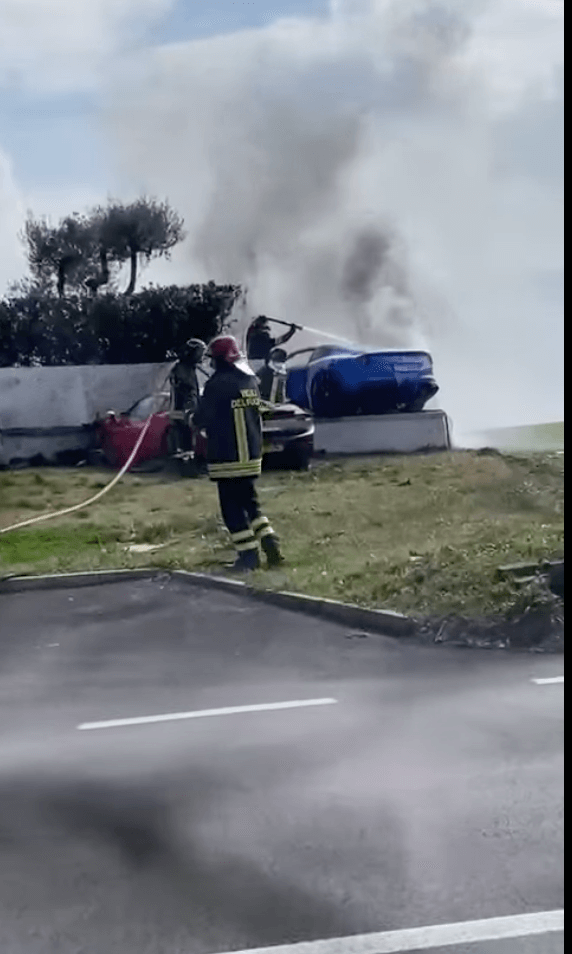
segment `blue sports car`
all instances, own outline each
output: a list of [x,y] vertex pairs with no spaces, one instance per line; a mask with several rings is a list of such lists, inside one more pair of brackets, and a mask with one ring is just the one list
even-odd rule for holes
[[362,414],[383,414],[395,412],[420,412],[439,389],[433,374],[432,357],[425,351],[363,351],[343,346],[329,345],[295,352],[289,356],[286,389],[288,399],[299,406],[312,411],[316,417],[334,418]]

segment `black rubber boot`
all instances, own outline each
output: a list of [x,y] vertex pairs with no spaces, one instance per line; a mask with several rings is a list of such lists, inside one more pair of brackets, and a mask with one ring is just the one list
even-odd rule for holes
[[284,564],[285,560],[280,549],[278,537],[272,534],[264,536],[261,540],[261,546],[266,556],[268,568],[270,569],[278,567]]
[[206,459],[202,457],[195,455],[194,459],[196,464],[197,472],[200,476],[208,476],[208,467]]
[[239,553],[233,566],[230,567],[230,572],[242,573],[246,573],[254,571],[260,568],[260,558],[258,550],[251,550],[243,551]]

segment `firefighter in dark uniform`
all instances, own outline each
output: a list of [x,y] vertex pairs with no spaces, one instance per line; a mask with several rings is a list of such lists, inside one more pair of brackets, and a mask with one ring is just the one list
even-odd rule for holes
[[197,369],[203,360],[206,350],[206,344],[201,339],[188,339],[170,375],[170,381],[173,393],[174,419],[178,451],[187,451],[192,449],[193,443],[190,421],[198,405],[199,399],[199,387]]
[[247,355],[249,362],[255,371],[259,371],[264,365],[272,350],[276,347],[284,344],[292,338],[296,331],[301,330],[297,325],[293,324],[285,334],[276,338],[272,337],[269,320],[264,316],[260,316],[253,321],[247,332]]
[[237,554],[234,570],[243,572],[257,569],[260,565],[259,545],[265,553],[269,567],[276,567],[283,562],[279,541],[267,518],[262,514],[256,490],[256,478],[261,474],[262,452],[262,436],[261,413],[264,403],[261,399],[257,380],[249,366],[243,363],[237,340],[231,336],[220,336],[212,341],[208,350],[215,372],[208,381],[193,419],[194,426],[207,432],[207,456],[209,478],[217,483],[222,517],[231,535]]
[[268,356],[263,367],[258,374],[261,396],[264,400],[274,404],[284,403],[287,399],[286,392],[286,378],[287,374],[286,367],[287,352],[280,348],[275,348]]

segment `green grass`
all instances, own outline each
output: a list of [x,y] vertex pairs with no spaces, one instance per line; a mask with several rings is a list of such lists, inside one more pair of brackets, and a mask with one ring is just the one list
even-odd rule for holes
[[[0,539],[0,553],[4,564],[25,566],[39,564],[52,560],[54,556],[58,557],[61,565],[74,565],[77,552],[83,553],[100,551],[105,552],[105,542],[109,542],[109,531],[105,534],[102,529],[92,524],[85,524],[72,530],[70,527],[53,525],[48,524],[27,532],[14,532]],[[84,514],[77,514],[80,519]]]
[[564,450],[564,422],[553,422],[549,423],[508,428],[501,428],[483,432],[480,436],[486,445],[510,452],[555,452]]
[[[517,598],[513,582],[496,580],[496,568],[508,563],[534,562],[563,556],[563,457],[555,454],[505,455],[496,452],[466,451],[429,456],[359,459],[320,464],[307,474],[267,473],[259,481],[262,503],[282,539],[289,566],[279,573],[260,572],[254,576],[255,585],[271,586],[373,606],[423,614],[461,613],[471,615],[509,611]],[[37,573],[149,565],[170,568],[213,570],[232,557],[228,536],[219,519],[215,486],[204,480],[170,480],[160,475],[142,477],[128,476],[106,496],[85,511],[0,536],[0,573]],[[57,470],[0,472],[0,527],[41,512],[72,505],[93,495],[110,477],[108,472]],[[127,548],[132,543],[160,543],[166,546],[152,554],[131,554]]]

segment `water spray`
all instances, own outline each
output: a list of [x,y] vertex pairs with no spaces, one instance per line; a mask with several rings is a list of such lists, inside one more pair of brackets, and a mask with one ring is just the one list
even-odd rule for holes
[[[304,326],[291,322],[271,317],[263,316],[270,322],[290,328],[294,326],[296,330],[324,337],[337,343],[342,343],[356,347],[355,342],[340,335],[336,335],[325,331],[308,326]],[[242,315],[233,319],[229,322],[229,329],[233,325],[241,325],[243,329],[241,339],[241,345],[245,350],[246,346],[246,335],[248,327],[250,323],[246,321],[247,295],[247,289],[241,297],[241,309]]]
[[339,335],[335,335],[309,326],[304,326],[278,319],[266,316],[268,321],[290,327],[294,326],[296,330],[323,336],[337,342],[343,342],[354,345],[355,343],[346,338]]

